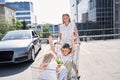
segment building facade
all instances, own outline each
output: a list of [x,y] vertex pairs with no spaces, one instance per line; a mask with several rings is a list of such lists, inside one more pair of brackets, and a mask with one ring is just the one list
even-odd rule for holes
[[84,18],[86,18],[82,16],[84,16],[88,17],[86,16],[88,15],[84,14],[88,12],[88,0],[79,0],[77,7],[78,5],[78,22],[80,22],[81,23],[83,19]]
[[0,4],[5,4],[7,0],[0,0]]
[[[89,27],[92,27],[87,29],[96,29],[97,31],[96,30],[95,35],[101,35],[112,34],[116,34],[120,33],[120,15],[119,17],[120,13],[120,0],[73,0],[73,1],[71,0],[71,7],[72,7],[74,7],[74,10],[73,11],[74,13],[76,9],[76,11],[77,17],[75,19],[79,21],[77,22],[83,24],[85,21],[85,18],[87,19],[87,15],[84,14],[87,13],[88,13],[88,20],[86,20],[87,21],[89,21],[85,23],[89,24],[88,23],[92,25]],[[74,6],[73,4],[76,4],[75,7]],[[70,13],[74,16],[73,13]],[[72,8],[71,11],[72,12]],[[109,36],[108,38],[110,38]],[[113,38],[112,36],[111,38]],[[106,37],[105,39],[107,39]]]
[[78,22],[78,11],[77,7],[78,9],[77,4],[77,0],[70,0],[70,8],[71,14],[71,18],[73,22]]
[[87,13],[82,13],[82,23],[87,23],[88,21],[88,13],[86,12]]
[[114,22],[115,20],[114,24],[115,28],[116,28],[115,33],[120,33],[120,0],[115,0],[114,5],[115,9],[114,7]]
[[98,24],[100,28],[113,28],[113,0],[89,0],[89,10],[88,8],[89,21],[97,22],[97,24]]
[[20,21],[26,21],[28,24],[30,26],[35,23],[35,17],[33,9],[33,3],[31,2],[8,2],[5,4],[15,9],[16,11],[16,19]]
[[0,22],[4,21],[2,22],[12,23],[16,21],[16,17],[15,10],[12,8],[4,4],[0,4]]
[[88,0],[70,0],[70,8],[71,10],[70,9],[71,13],[72,20],[76,23],[81,23],[82,21],[82,15],[83,13],[87,13],[88,8],[87,4],[88,6]]

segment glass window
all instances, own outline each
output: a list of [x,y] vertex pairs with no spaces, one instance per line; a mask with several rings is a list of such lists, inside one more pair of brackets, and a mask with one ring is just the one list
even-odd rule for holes
[[58,25],[55,25],[54,28],[55,32],[59,31],[58,30]]
[[17,11],[28,10],[30,10],[30,2],[11,2],[9,3],[10,2],[6,3],[7,5],[11,7]]
[[30,15],[30,12],[25,12],[23,13],[16,13],[16,15]]
[[37,35],[33,30],[32,33],[32,37],[36,37]]
[[38,24],[37,29],[41,29],[41,26],[39,25]]
[[53,26],[50,25],[50,31],[53,32]]
[[17,17],[18,20],[22,20],[31,19],[31,17]]

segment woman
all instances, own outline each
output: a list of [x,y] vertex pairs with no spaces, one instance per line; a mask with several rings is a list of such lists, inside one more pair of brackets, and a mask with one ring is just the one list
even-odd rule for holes
[[79,39],[78,32],[77,28],[75,24],[71,22],[69,14],[63,14],[62,17],[63,25],[62,23],[59,27],[59,42],[58,43],[62,44],[62,45],[67,42],[70,43],[70,39],[74,34],[77,38],[77,42],[79,42]]
[[[59,27],[59,39],[58,43],[62,45],[66,43],[69,43],[71,45],[72,44],[70,40],[71,37],[74,36],[74,40],[76,44],[80,43],[79,42],[79,37],[77,28],[75,24],[71,22],[69,14],[64,14],[62,15],[62,19],[63,25],[62,23]],[[78,68],[78,73],[79,75],[79,68],[78,67],[80,66],[76,67]],[[76,63],[76,60],[76,59],[72,61]],[[77,45],[76,46],[75,44],[75,46],[77,50]],[[74,56],[76,58],[76,54],[77,55],[76,53]]]

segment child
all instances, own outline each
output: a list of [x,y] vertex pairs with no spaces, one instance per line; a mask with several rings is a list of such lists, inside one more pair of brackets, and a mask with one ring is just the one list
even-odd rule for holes
[[78,73],[78,71],[75,64],[72,62],[72,59],[74,55],[75,49],[74,37],[73,36],[71,40],[72,46],[72,47],[67,43],[63,44],[60,50],[61,54],[56,52],[56,51],[53,45],[52,37],[49,37],[49,41],[51,49],[56,55],[56,56],[62,60],[64,65],[66,66],[68,73],[68,75],[67,76],[69,80],[71,76],[71,72],[72,66],[75,71],[77,75]]
[[[49,53],[45,54],[45,56],[43,58],[42,62],[41,62],[39,67],[41,71],[39,78],[39,80],[66,80],[67,72],[66,68],[64,66],[58,67],[57,66],[57,62],[55,61],[55,57],[53,53]],[[63,74],[65,75],[62,75]],[[61,76],[58,76],[59,75]]]

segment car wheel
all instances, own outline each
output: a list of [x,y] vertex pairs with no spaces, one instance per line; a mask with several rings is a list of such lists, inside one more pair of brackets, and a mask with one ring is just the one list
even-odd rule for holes
[[49,40],[47,40],[47,44],[49,44]]
[[41,50],[41,44],[39,42],[39,50]]
[[33,48],[32,48],[30,52],[32,53],[30,53],[31,55],[31,61],[34,62],[35,58],[35,52]]

